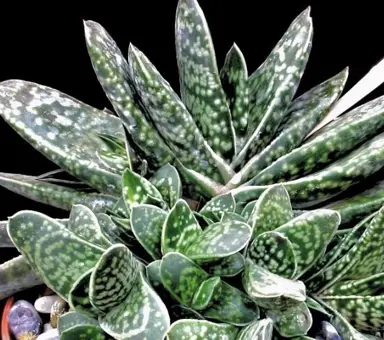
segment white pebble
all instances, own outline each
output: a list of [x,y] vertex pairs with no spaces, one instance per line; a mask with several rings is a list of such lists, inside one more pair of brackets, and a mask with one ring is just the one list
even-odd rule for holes
[[54,328],[52,326],[50,323],[46,323],[45,325],[44,323],[44,332],[43,330],[44,333]]
[[35,309],[36,309],[39,313],[50,314],[52,305],[58,300],[60,299],[60,297],[56,295],[51,295],[53,296],[44,296],[40,298],[37,299],[34,304]]
[[59,333],[58,329],[52,329],[46,332],[45,332],[38,336],[36,340],[60,340]]

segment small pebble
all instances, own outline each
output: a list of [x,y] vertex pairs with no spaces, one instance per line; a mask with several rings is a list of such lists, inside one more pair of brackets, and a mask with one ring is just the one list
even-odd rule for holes
[[19,300],[12,306],[9,312],[8,317],[8,321],[10,330],[16,339],[19,339],[23,336],[30,335],[31,337],[39,335],[41,332],[42,325],[42,321],[40,316],[37,312],[33,305],[27,301],[23,300]]
[[331,323],[324,321],[323,320],[320,333],[316,338],[316,339],[333,340],[341,340],[341,338],[337,331]]
[[39,312],[45,314],[50,314],[52,306],[60,297],[56,295],[51,295],[49,296],[44,296],[37,299],[34,304],[35,309]]
[[67,303],[64,299],[60,298],[59,299],[55,301],[51,308],[50,317],[50,323],[53,328],[56,328],[57,326],[57,321],[59,317],[60,316],[66,312],[67,308]]
[[60,340],[59,333],[58,329],[51,329],[38,336],[36,340]]
[[48,331],[49,330],[53,329],[52,325],[50,323],[46,323],[45,325],[44,323],[44,332],[43,330],[44,333]]

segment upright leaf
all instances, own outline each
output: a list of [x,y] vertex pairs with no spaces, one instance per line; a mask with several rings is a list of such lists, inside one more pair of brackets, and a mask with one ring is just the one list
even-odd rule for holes
[[235,276],[241,272],[244,268],[245,259],[242,254],[238,252],[226,257],[221,258],[215,261],[212,261],[205,263],[204,262],[200,263],[202,268],[210,274],[214,276],[227,277],[231,277]]
[[120,174],[111,173],[98,158],[96,153],[102,150],[108,151],[105,145],[98,137],[96,133],[105,133],[117,136],[124,136],[124,131],[119,119],[102,111],[92,107],[61,92],[46,86],[21,80],[8,80],[0,83],[0,114],[4,119],[15,131],[38,151],[61,168],[90,186],[104,193],[110,193],[114,194],[121,191]]
[[181,97],[187,108],[192,115],[204,137],[215,152],[225,159],[230,161],[234,155],[235,144],[234,139],[234,132],[231,120],[231,115],[222,86],[216,60],[214,48],[209,28],[202,10],[199,5],[197,0],[179,0],[176,15],[175,35],[176,39],[176,53],[180,78]]
[[194,295],[191,303],[191,307],[195,310],[203,310],[215,303],[214,296],[219,294],[217,293],[221,291],[221,281],[220,277],[214,276],[216,277],[211,277],[206,280],[199,286]]
[[233,197],[231,193],[225,194],[214,197],[205,204],[199,212],[202,215],[216,222],[220,221],[220,220],[225,212],[229,212],[230,213],[234,212],[235,208],[235,202]]

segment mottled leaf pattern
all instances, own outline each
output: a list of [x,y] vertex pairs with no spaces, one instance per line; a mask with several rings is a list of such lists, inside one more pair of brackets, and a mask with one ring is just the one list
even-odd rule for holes
[[287,190],[281,185],[276,185],[264,191],[263,193],[257,201],[248,220],[253,230],[253,238],[264,232],[273,230],[289,221],[293,218],[293,213],[289,196]]
[[305,336],[311,327],[313,323],[313,319],[311,313],[306,304],[303,301],[302,303],[282,311],[283,310],[268,310],[266,313],[267,316],[273,320],[275,327],[281,336],[288,338],[291,338],[299,336]]
[[1,83],[0,88],[0,114],[9,125],[24,139],[47,158],[72,175],[103,193],[119,193],[121,188],[120,176],[109,172],[99,160],[96,155],[97,151],[106,150],[104,143],[97,137],[95,133],[107,133],[113,135],[123,135],[124,133],[119,119],[94,108],[52,88],[38,84],[21,80],[8,80]]
[[241,149],[244,143],[244,137],[245,137],[248,120],[248,103],[249,89],[247,81],[248,73],[246,62],[244,57],[238,46],[234,44],[226,56],[224,65],[220,72],[220,76],[222,85],[227,97],[227,101],[231,112],[232,121],[235,132],[236,143],[235,145],[237,151]]
[[272,319],[268,318],[262,318],[264,319],[257,320],[242,328],[238,334],[236,340],[272,340],[273,328],[273,323]]
[[[213,179],[218,182],[224,181],[217,169],[216,162],[224,163],[224,161],[214,154],[196,125],[196,123],[184,105],[170,86],[170,85],[159,73],[144,54],[131,44],[129,48],[128,57],[129,64],[132,69],[134,76],[135,87],[145,107],[147,113],[151,118],[156,128],[162,137],[167,143],[175,155],[186,167],[190,167],[199,172]],[[227,142],[227,138],[219,140],[220,144],[231,148],[232,144]]]
[[63,333],[66,330],[78,325],[93,325],[97,326],[99,322],[95,319],[74,311],[69,311],[59,316],[58,321],[57,327],[59,331],[59,333]]
[[158,190],[164,199],[167,203],[169,207],[173,207],[177,200],[181,198],[182,192],[182,186],[180,177],[178,172],[176,168],[170,164],[166,164],[154,173],[149,180]]
[[164,339],[170,325],[170,318],[166,307],[160,298],[146,280],[142,272],[137,278],[137,282],[133,286],[131,291],[124,303],[117,306],[111,310],[104,316],[100,318],[100,326],[109,335],[116,339]]
[[131,239],[131,238],[123,229],[118,227],[112,220],[110,216],[104,213],[100,213],[96,215],[96,216],[98,220],[101,230],[105,237],[109,239],[111,243],[116,244],[116,243],[129,244]]
[[221,222],[226,222],[235,221],[240,222],[247,223],[247,220],[245,219],[240,215],[236,213],[232,212],[224,212],[220,221]]
[[220,221],[221,217],[224,212],[234,212],[235,208],[235,202],[233,197],[231,193],[217,196],[208,201],[202,208],[199,212],[200,214],[205,216],[216,222]]
[[190,339],[199,340],[235,340],[237,335],[239,331],[237,327],[224,323],[218,323],[205,320],[182,319],[174,322],[171,326],[167,333],[167,339],[172,340]]
[[160,259],[162,255],[161,252],[161,237],[164,223],[167,217],[167,213],[163,210],[155,206],[146,204],[140,204],[142,205],[133,206],[132,209],[130,218],[132,231],[136,238],[147,252],[151,255],[154,260]]
[[280,310],[297,305],[297,304],[306,300],[306,289],[304,284],[300,281],[295,281],[287,279],[272,273],[265,269],[253,263],[251,259],[246,259],[243,280],[243,286],[248,295],[260,306],[267,309],[273,309]]
[[139,263],[128,248],[120,244],[112,246],[106,250],[96,265],[92,273],[90,280],[90,300],[93,306],[102,312],[107,312],[112,308],[118,305],[124,301],[132,289],[133,286],[138,283],[136,279],[141,268]]
[[285,235],[278,232],[270,231],[272,232],[265,232],[261,234],[252,242],[247,251],[247,256],[256,264],[277,275],[287,278],[291,278],[295,275],[297,268],[296,256],[293,245]]
[[221,222],[215,223],[209,226],[193,240],[193,242],[187,249],[185,253],[190,259],[204,261],[211,261],[223,257],[230,256],[244,248],[251,238],[251,230],[249,226],[242,222],[231,221],[227,222]]
[[334,235],[340,222],[340,215],[335,211],[324,209],[318,209],[303,214],[274,230],[284,235],[291,241],[295,254],[297,265],[297,269],[294,278],[299,278],[323,255],[328,244]]
[[283,36],[263,63],[248,79],[248,85],[250,90],[249,97],[249,117],[247,131],[247,142],[235,160],[234,165],[244,165],[245,162],[269,143],[276,133],[279,126],[287,113],[287,109],[298,87],[310,53],[313,31],[312,20],[310,17],[310,9],[306,8],[291,24]]
[[66,299],[69,292],[72,286],[83,273],[94,266],[104,250],[81,239],[71,232],[63,225],[51,218],[39,212],[25,211],[21,211],[9,218],[8,231],[11,238],[16,247],[27,260],[36,273],[40,276],[47,286],[51,287],[57,294]]
[[78,325],[66,330],[66,331],[60,334],[60,340],[86,339],[101,340],[107,340],[112,339],[106,334],[105,334],[101,328],[97,326],[93,325]]
[[160,268],[161,278],[163,284],[167,289],[179,302],[188,307],[191,306],[194,294],[203,282],[209,278],[209,275],[200,267],[194,262],[182,254],[175,252],[170,252],[163,257]]
[[112,244],[107,240],[102,233],[98,220],[94,213],[88,207],[81,205],[74,205],[71,210],[68,225],[68,229],[81,238],[86,241],[96,245],[104,249],[108,248]]
[[216,320],[216,322],[224,322],[239,326],[243,326],[259,318],[259,308],[251,298],[242,291],[230,285],[223,281],[221,281],[220,288],[214,298],[215,302],[211,307],[209,307],[202,312],[202,315],[208,319]]
[[192,211],[186,201],[180,198],[169,212],[167,216],[162,230],[161,249],[163,254],[170,252],[176,251],[184,254],[186,251],[201,234],[201,229]]
[[191,302],[191,306],[193,309],[198,311],[206,308],[214,303],[213,296],[220,295],[215,292],[221,290],[221,281],[220,277],[214,276],[216,277],[211,277],[203,282],[201,284],[196,291]]
[[89,20],[84,22],[84,26],[87,48],[95,73],[106,95],[112,104],[116,112],[119,116],[134,143],[134,147],[139,149],[151,162],[151,164],[162,165],[170,162],[173,158],[172,152],[147,119],[137,103],[134,99],[130,85],[131,80],[127,61],[110,35],[99,23]]
[[[248,203],[247,203],[241,211],[241,216],[247,221],[249,221],[250,218],[254,208],[257,202],[257,200],[253,201],[252,201]],[[237,206],[239,205],[238,203]]]
[[181,97],[187,108],[191,113],[204,137],[215,152],[220,156],[227,160],[232,160],[235,146],[234,141],[234,132],[231,120],[231,114],[221,82],[216,60],[214,48],[208,25],[202,10],[199,5],[197,0],[180,0],[178,4],[176,15],[175,33],[176,43],[176,53],[180,79],[180,85]]
[[226,277],[230,277],[235,276],[241,272],[244,268],[244,263],[245,261],[243,255],[238,252],[220,259],[216,261],[211,261],[207,263],[201,263],[201,267],[205,270],[210,274],[214,276]]

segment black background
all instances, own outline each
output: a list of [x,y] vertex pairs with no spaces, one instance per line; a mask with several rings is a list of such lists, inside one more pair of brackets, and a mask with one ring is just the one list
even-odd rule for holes
[[[48,6],[34,4],[30,7],[18,2],[8,3],[9,9],[2,5],[0,24],[0,81],[13,78],[29,80],[56,88],[100,109],[110,106],[95,76],[87,53],[84,39],[83,20],[97,20],[114,38],[126,56],[130,41],[144,52],[168,81],[178,90],[178,79],[174,43],[174,18],[177,0],[155,1],[148,0],[136,1],[132,0],[121,2],[106,1],[86,6],[80,4],[64,5],[50,2]],[[376,63],[384,56],[384,39],[383,16],[379,2],[347,2],[344,6],[341,1],[326,2],[320,1],[288,1],[284,2],[245,0],[222,1],[216,0],[199,0],[207,19],[214,41],[219,68],[233,42],[237,43],[245,55],[250,73],[260,65],[296,16],[309,5],[314,24],[314,34],[312,52],[298,94],[336,74],[346,66],[350,66],[350,75],[345,90],[350,88]],[[4,121],[0,119],[0,172],[6,172],[36,175],[56,168],[13,131]],[[49,214],[54,217],[65,217],[68,213],[33,202],[0,187],[0,221],[22,209],[33,209]],[[0,254],[0,262],[16,254],[15,250],[2,250]],[[367,98],[371,98],[384,94],[382,85]]]

